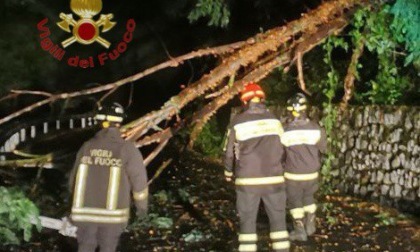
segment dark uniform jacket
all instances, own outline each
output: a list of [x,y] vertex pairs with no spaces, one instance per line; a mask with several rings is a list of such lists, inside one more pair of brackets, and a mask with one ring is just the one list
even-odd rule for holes
[[271,113],[266,108],[264,104],[251,102],[246,110],[233,118],[228,129],[228,136],[227,143],[225,147],[225,174],[227,175],[233,172],[233,167],[235,167],[235,184],[239,190],[250,192],[272,192],[279,189],[284,180],[283,174],[282,159],[284,151],[280,141],[280,136],[283,132],[282,126],[279,120]]
[[[302,119],[298,119],[291,122],[285,126],[285,132],[281,137],[281,141],[286,149],[285,169],[286,169],[285,177],[288,179],[297,180],[305,180],[310,179],[310,176],[316,178],[318,174],[317,173],[320,168],[321,163],[320,160],[320,152],[326,152],[327,142],[325,131],[317,123],[313,122],[306,118]],[[293,174],[302,174],[302,176],[294,176],[297,179],[293,179]],[[305,178],[304,174],[312,174],[306,177]]]
[[70,179],[70,186],[73,192],[73,201],[71,213],[71,219],[77,224],[89,223],[118,224],[126,227],[129,218],[130,200],[131,196],[129,191],[132,191],[134,200],[139,211],[147,212],[147,201],[148,195],[147,176],[142,156],[139,151],[132,142],[125,141],[121,136],[118,128],[107,128],[100,131],[90,140],[84,143],[77,155],[75,164]]

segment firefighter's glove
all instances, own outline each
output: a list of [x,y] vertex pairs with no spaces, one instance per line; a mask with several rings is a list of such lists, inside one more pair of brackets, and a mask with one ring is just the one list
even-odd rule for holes
[[225,169],[224,173],[225,177],[225,179],[227,182],[231,182],[233,177],[233,172],[226,169]]
[[137,218],[142,219],[146,218],[147,216],[147,210],[141,209],[137,209],[136,214]]
[[136,211],[136,216],[139,218],[143,218],[147,217],[148,210],[147,207],[147,201],[145,200],[141,200],[139,201],[135,201]]

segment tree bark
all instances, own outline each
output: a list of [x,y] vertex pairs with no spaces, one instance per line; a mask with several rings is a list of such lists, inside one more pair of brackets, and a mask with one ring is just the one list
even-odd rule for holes
[[340,106],[343,110],[347,107],[348,103],[352,97],[354,92],[354,82],[358,75],[357,68],[358,63],[359,59],[362,55],[364,50],[364,40],[360,39],[357,43],[355,47],[352,55],[350,64],[348,68],[346,76],[344,82],[344,95],[341,102]]

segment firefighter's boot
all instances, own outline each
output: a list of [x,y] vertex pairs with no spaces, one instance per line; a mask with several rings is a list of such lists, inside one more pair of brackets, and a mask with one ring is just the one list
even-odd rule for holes
[[290,240],[295,241],[307,241],[307,236],[304,225],[303,219],[294,219],[293,222],[294,230],[290,232],[289,237]]
[[309,236],[315,233],[316,229],[316,217],[315,213],[307,213],[305,220],[305,228],[307,236]]

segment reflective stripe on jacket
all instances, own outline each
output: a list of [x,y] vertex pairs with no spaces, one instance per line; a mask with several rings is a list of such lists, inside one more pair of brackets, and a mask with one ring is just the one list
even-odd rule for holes
[[281,141],[285,147],[286,152],[285,167],[286,172],[285,177],[291,180],[297,180],[301,181],[315,179],[318,177],[318,171],[320,167],[320,152],[325,152],[327,142],[325,132],[317,123],[313,122],[306,118],[304,119],[298,119],[291,122],[285,126],[285,132],[281,137]]
[[130,214],[131,191],[135,200],[142,201],[147,209],[148,188],[147,185],[147,176],[142,156],[134,144],[121,138],[118,128],[108,128],[100,131],[90,140],[84,143],[77,155],[75,164],[70,179],[70,186],[73,190],[73,201],[71,213],[72,220],[77,223],[95,223],[116,224],[127,225]]
[[233,118],[228,130],[228,135],[227,144],[225,148],[225,162],[226,174],[234,171],[236,179],[235,183],[239,189],[246,191],[272,191],[278,188],[284,182],[283,169],[281,162],[283,155],[283,148],[280,142],[280,137],[283,132],[282,126],[279,120],[271,113],[266,108],[264,104],[251,102],[246,110]]

